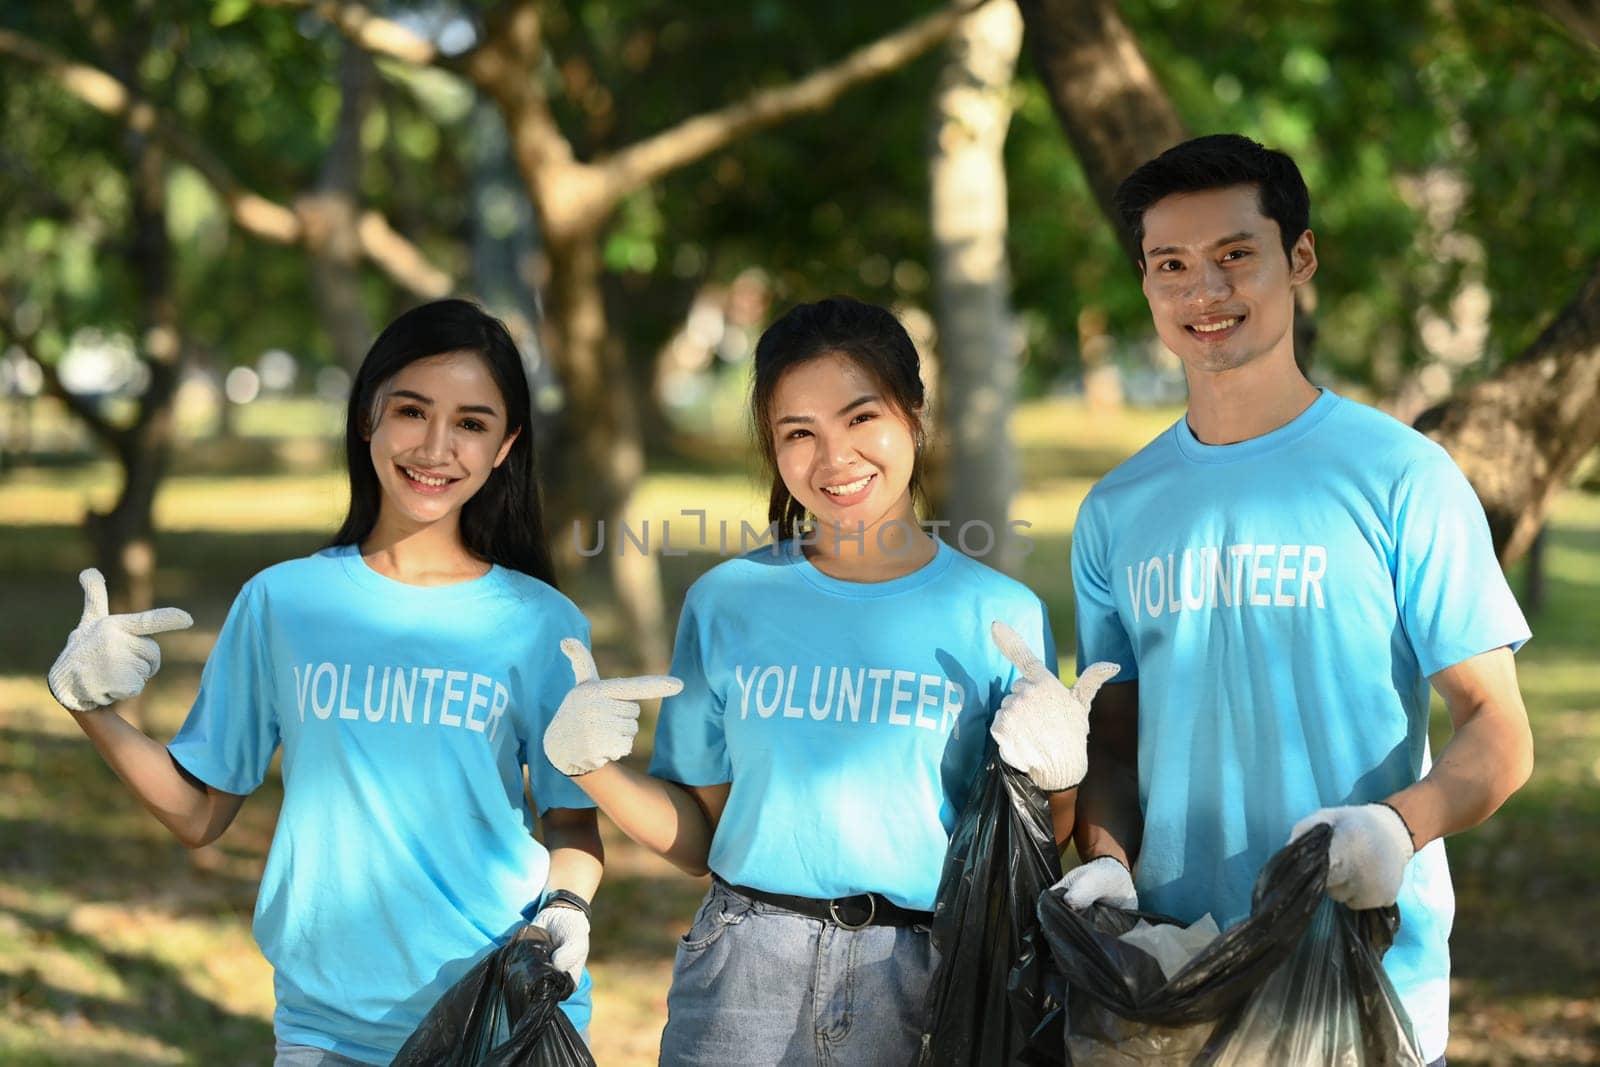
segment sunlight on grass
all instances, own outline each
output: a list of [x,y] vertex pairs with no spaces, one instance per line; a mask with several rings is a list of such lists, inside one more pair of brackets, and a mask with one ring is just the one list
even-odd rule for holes
[[[295,474],[236,477],[170,477],[156,499],[155,518],[158,528],[230,532],[332,529],[338,525],[348,500],[343,472],[328,472],[316,475]],[[0,483],[0,520],[9,525],[77,525],[87,509],[105,510],[114,503],[117,473],[110,464],[99,464],[81,476],[62,477],[52,470],[46,478],[35,472]]]

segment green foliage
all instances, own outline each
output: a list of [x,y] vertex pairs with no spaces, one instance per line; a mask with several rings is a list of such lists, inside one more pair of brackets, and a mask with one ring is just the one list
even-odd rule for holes
[[[780,305],[843,291],[885,303],[928,301],[925,136],[931,89],[939,60],[937,53],[845,96],[830,110],[739,141],[723,152],[682,170],[623,206],[606,240],[607,263],[630,293],[651,286],[666,297],[656,301],[632,299],[614,324],[641,355],[651,353],[680,321],[696,283],[728,281],[752,266],[768,274]],[[745,98],[751,92],[793,81],[926,13],[927,5],[898,0],[880,5],[834,5],[825,19],[809,6],[715,0],[687,9],[652,3],[611,1],[550,8],[547,35],[553,58],[545,77],[564,129],[588,159]]]
[[[1321,266],[1317,277],[1323,320],[1318,358],[1344,375],[1383,387],[1424,357],[1414,312],[1421,305],[1443,311],[1466,281],[1481,280],[1491,299],[1486,370],[1522,349],[1571,293],[1600,250],[1600,222],[1586,207],[1600,192],[1600,60],[1527,5],[1468,0],[1420,5],[1382,5],[1365,2],[1177,4],[1148,0],[1122,7],[1187,122],[1196,133],[1237,129],[1292,153],[1311,187]],[[1459,208],[1431,210],[1416,188],[1429,176],[1459,180],[1467,192]]]
[[[91,5],[87,19],[59,5],[10,11],[0,23],[66,56],[120,77],[168,117],[250,190],[286,206],[314,189],[333,137],[340,104],[339,61],[345,45],[336,31],[312,18],[245,2],[217,4],[186,0],[162,6],[158,17],[145,5],[120,2]],[[7,131],[6,165],[0,169],[0,275],[12,297],[42,316],[41,350],[53,358],[77,329],[87,326],[138,336],[137,279],[143,267],[129,259],[129,150],[132,135],[29,66],[7,58],[0,62],[0,111]],[[316,365],[334,358],[315,311],[306,252],[251,237],[238,227],[210,184],[180,158],[168,153],[166,195],[175,294],[186,343],[216,366],[253,361],[267,348],[282,348]],[[456,238],[466,214],[464,164],[451,143],[466,115],[471,96],[457,79],[433,71],[387,82],[377,77],[362,194],[368,205],[389,215],[400,229],[456,268],[463,257]],[[373,319],[387,317],[404,298],[367,266],[362,270]]]
[[[1584,207],[1600,194],[1600,61],[1527,7],[1479,1],[1394,7],[1353,1],[1192,4],[1146,0],[1121,6],[1185,121],[1196,133],[1235,129],[1292,152],[1307,173],[1321,253],[1319,361],[1340,375],[1385,390],[1425,358],[1416,309],[1445,310],[1468,281],[1488,287],[1491,331],[1482,370],[1519,351],[1568,295],[1600,247],[1600,221]],[[608,244],[608,265],[641,286],[685,293],[683,279],[728,279],[752,265],[769,273],[780,304],[846,290],[879,302],[929,304],[925,272],[893,268],[927,260],[926,162],[929,97],[942,53],[843,98],[828,114],[755,136],[666,180],[646,195],[656,210],[625,209]],[[599,154],[759,87],[797,76],[914,17],[914,5],[862,8],[825,20],[806,7],[713,3],[688,16],[652,2],[567,5],[548,27],[554,58],[545,73],[565,126],[585,155]],[[1028,380],[1035,388],[1076,367],[1078,316],[1090,309],[1124,342],[1148,335],[1148,316],[1137,282],[1065,141],[1042,86],[1024,60],[1007,154],[1015,299],[1030,341]],[[635,347],[652,348],[682,313],[681,299],[620,323]],[[1416,189],[1431,174],[1457,178],[1469,192],[1455,212],[1431,217]]]
[[[1480,371],[1519,351],[1565,299],[1600,248],[1600,166],[1600,61],[1529,6],[1470,0],[1399,6],[1351,0],[1179,3],[1172,0],[1130,0],[1121,7],[1184,119],[1193,131],[1239,130],[1294,152],[1308,176],[1321,258],[1319,361],[1341,375],[1387,389],[1426,357],[1417,309],[1445,312],[1466,287],[1487,289],[1491,329]],[[747,138],[628,199],[603,243],[613,294],[627,297],[613,323],[641,363],[679,323],[696,287],[760,267],[780,304],[843,291],[886,303],[929,305],[926,153],[930,95],[944,53],[940,51],[846,96],[828,112]],[[154,18],[145,5],[119,0],[82,10],[31,4],[0,21],[70,56],[127,76],[251,188],[283,204],[315,185],[339,115],[341,36],[317,16],[239,0],[177,0]],[[583,0],[543,7],[547,60],[528,76],[539,79],[580,158],[594,158],[827,64],[927,11],[925,3],[801,5],[710,0],[690,8],[647,0]],[[7,146],[0,174],[0,271],[65,332],[77,324],[131,329],[136,291],[125,256],[127,133],[26,66],[0,61]],[[1079,316],[1103,317],[1114,337],[1134,343],[1150,329],[1135,277],[1089,193],[1039,82],[1024,59],[1008,150],[1015,302],[1027,330],[1033,388],[1075,369]],[[457,274],[467,271],[474,234],[507,235],[521,212],[474,186],[474,152],[499,150],[484,134],[487,104],[456,76],[382,60],[364,127],[363,198]],[[319,361],[332,357],[313,312],[305,254],[244,236],[196,173],[174,164],[168,190],[181,314],[192,341],[226,364],[278,346]],[[480,5],[377,4],[406,25],[437,35],[465,16],[482,32]],[[365,267],[370,315],[379,321],[410,299]],[[1459,202],[1430,209],[1420,189],[1441,178],[1460,183]],[[96,17],[117,31],[96,36]]]

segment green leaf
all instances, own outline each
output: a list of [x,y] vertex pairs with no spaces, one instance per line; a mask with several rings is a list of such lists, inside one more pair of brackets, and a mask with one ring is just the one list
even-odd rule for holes
[[251,0],[217,0],[213,6],[210,20],[212,25],[220,28],[231,25],[243,19],[249,12],[253,5]]

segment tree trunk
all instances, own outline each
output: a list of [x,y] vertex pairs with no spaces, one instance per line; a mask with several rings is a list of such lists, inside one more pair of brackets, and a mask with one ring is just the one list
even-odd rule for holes
[[[112,612],[140,612],[153,606],[156,552],[153,534],[153,502],[170,460],[176,391],[182,367],[183,348],[172,284],[171,251],[167,235],[163,151],[141,135],[129,134],[131,217],[132,234],[128,247],[129,268],[139,294],[140,332],[137,341],[150,377],[133,424],[116,436],[116,451],[124,480],[118,498],[109,512],[87,514],[85,524],[99,567],[107,579]],[[143,726],[142,707],[137,699],[123,705],[127,716],[137,725]]]
[[361,127],[376,85],[376,71],[370,55],[352,43],[342,45],[339,71],[341,99],[337,125],[314,190],[295,205],[307,225],[312,295],[318,314],[339,362],[354,374],[373,339],[372,325],[363,301],[360,268],[363,252],[358,232],[360,171],[362,162]]
[[1116,216],[1112,201],[1116,185],[1135,167],[1188,137],[1187,131],[1112,0],[1019,0],[1035,65],[1101,210],[1114,226],[1131,260],[1138,262],[1139,250]]
[[[1010,303],[1010,278],[1006,254],[1007,192],[1003,148],[1012,112],[1010,90],[1022,39],[1022,20],[1013,2],[990,3],[962,20],[952,37],[949,54],[936,89],[930,135],[931,211],[941,376],[937,403],[948,446],[942,514],[950,523],[954,542],[970,552],[988,548],[988,563],[1014,574],[1021,558],[1007,532],[1010,503],[1018,480],[1017,463],[1008,427],[1016,390],[1020,336]],[[977,523],[969,540],[959,535],[967,523]]]
[[1492,376],[1462,390],[1418,419],[1415,425],[1446,448],[1469,479],[1485,507],[1498,556],[1505,567],[1524,555],[1541,529],[1556,494],[1565,487],[1580,462],[1600,441],[1600,265],[1598,261],[1577,295],[1527,350]]
[[[1134,168],[1191,136],[1112,0],[1018,0],[1026,23],[1032,56],[1059,119],[1100,208],[1112,225],[1132,264],[1140,263],[1140,250],[1113,208],[1114,189]],[[1314,318],[1315,292],[1309,285],[1297,292],[1295,324],[1296,358],[1303,371],[1309,370],[1317,329]]]
[[557,433],[569,446],[555,451],[561,469],[544,468],[547,480],[553,487],[552,532],[561,555],[575,519],[605,522],[606,559],[636,666],[650,672],[665,671],[670,659],[657,556],[625,542],[620,535],[624,523],[639,524],[627,511],[645,467],[640,416],[619,344],[608,335],[601,284],[602,261],[599,235],[587,234],[568,240],[546,240],[551,269],[550,321],[557,340],[552,355],[566,393]]

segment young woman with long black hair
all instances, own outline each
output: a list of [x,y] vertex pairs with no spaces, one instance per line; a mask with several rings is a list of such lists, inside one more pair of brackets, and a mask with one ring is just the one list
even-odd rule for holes
[[924,393],[915,346],[889,310],[838,297],[792,308],[757,343],[752,401],[753,433],[772,476],[769,512],[779,540],[716,566],[691,587],[679,621],[673,670],[684,690],[663,704],[649,776],[617,762],[632,746],[638,693],[609,691],[578,641],[568,645],[578,681],[545,735],[546,753],[631,837],[690,872],[715,875],[711,890],[677,952],[660,1059],[667,1065],[910,1063],[917,1052],[925,997],[936,961],[927,930],[950,834],[993,730],[1002,756],[1051,791],[1058,840],[1072,830],[1072,788],[1083,776],[1088,704],[1109,668],[1091,666],[1073,692],[1055,679],[1055,652],[1043,603],[1024,586],[928,536],[917,519],[916,496],[923,459]]
[[[208,659],[193,708],[173,742],[163,747],[105,707],[138,692],[160,664],[152,634],[190,624],[181,610],[108,617],[100,573],[84,571],[85,615],[49,675],[52,690],[134,794],[184,844],[196,848],[221,836],[282,747],[283,803],[256,905],[254,934],[275,970],[277,1065],[387,1064],[439,995],[529,914],[556,942],[555,962],[580,982],[565,1008],[581,1030],[588,1022],[588,900],[601,880],[602,854],[592,803],[545,760],[539,739],[572,682],[557,641],[588,636],[583,615],[556,590],[541,517],[527,384],[517,349],[502,324],[468,301],[444,300],[405,312],[380,334],[356,375],[349,402],[346,442],[351,494],[347,517],[328,549],[260,572],[238,595]],[[523,768],[528,770],[544,843],[531,837],[534,815],[524,799]]]

